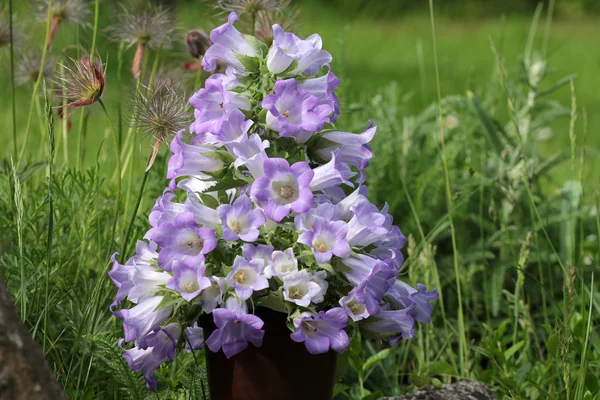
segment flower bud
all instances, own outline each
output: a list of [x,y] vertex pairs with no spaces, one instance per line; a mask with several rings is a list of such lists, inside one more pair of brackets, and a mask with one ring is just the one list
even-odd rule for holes
[[200,58],[211,44],[210,40],[207,35],[203,32],[198,30],[192,30],[187,33],[186,38],[186,42],[189,53],[191,57],[196,58]]

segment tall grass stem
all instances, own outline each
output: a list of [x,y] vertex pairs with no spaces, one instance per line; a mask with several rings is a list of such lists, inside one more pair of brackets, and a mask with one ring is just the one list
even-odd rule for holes
[[449,223],[451,231],[451,237],[453,253],[453,260],[457,294],[459,327],[459,346],[461,350],[459,354],[459,362],[462,374],[467,377],[469,376],[468,365],[468,352],[462,300],[460,272],[459,268],[458,251],[456,241],[456,234],[453,221],[452,208],[452,197],[450,180],[445,145],[443,117],[443,111],[439,70],[436,39],[435,24],[433,5],[433,0],[429,0],[429,5],[432,35],[435,72],[436,74],[437,100],[439,112],[439,121],[441,145],[441,152],[444,174]]
[[108,249],[108,253],[107,258],[111,254],[112,250],[113,243],[116,233],[120,213],[121,191],[122,180],[121,175],[121,164],[120,147],[118,135],[111,118],[109,113],[103,100],[99,98],[99,102],[104,112],[109,123],[112,134],[115,151],[116,155],[117,177],[117,192],[115,209],[115,213],[113,225],[111,232],[110,241],[107,247]]
[[[17,169],[19,169],[25,150],[27,143],[31,126],[33,114],[34,103],[43,77],[46,58],[48,49],[46,45],[43,48],[38,75],[33,89],[24,135],[24,139],[17,160]],[[46,29],[45,42],[46,44],[50,35],[50,31],[52,16],[52,6],[53,2],[52,0],[48,0],[48,8]]]
[[13,21],[13,0],[9,0],[9,21],[10,61],[11,96],[12,108],[12,122],[13,144],[13,151],[14,157],[17,157],[18,148],[17,141],[17,133],[16,110],[16,102],[15,81],[14,58],[14,35],[13,28],[14,30]]

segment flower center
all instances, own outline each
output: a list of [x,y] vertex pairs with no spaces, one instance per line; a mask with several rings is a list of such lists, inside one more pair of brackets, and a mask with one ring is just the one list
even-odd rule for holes
[[282,186],[280,190],[280,196],[285,199],[289,199],[295,196],[295,190],[289,186],[287,185],[284,186]]
[[301,288],[296,286],[297,287],[291,287],[289,290],[289,297],[292,299],[302,299],[303,295],[303,292]]
[[245,272],[243,271],[237,271],[233,276],[233,280],[240,284],[242,284],[246,283],[247,279],[247,276]]
[[289,116],[289,111],[286,111],[281,114],[286,118],[290,117]]
[[312,333],[317,332],[317,328],[313,323],[312,321],[303,321],[302,324],[302,329],[305,333],[309,334]]
[[282,47],[281,50],[285,53],[289,52],[288,51],[288,49],[284,47]]
[[223,108],[223,104],[222,101],[219,105],[222,110]]
[[198,290],[199,289],[199,285],[197,281],[188,281],[190,282],[186,282],[182,287],[182,290],[187,293],[192,293]]
[[329,251],[330,250],[329,246],[330,247],[326,242],[319,238],[315,238],[315,240],[313,240],[313,247],[319,252],[324,253]]
[[190,249],[194,248],[198,248],[199,249],[203,248],[204,242],[205,241],[201,238],[196,239],[198,240],[194,240],[187,242],[186,246],[187,245]]
[[240,222],[232,219],[227,221],[227,224],[231,231],[236,234],[240,234],[241,233],[241,229]]
[[348,304],[348,308],[351,310],[354,315],[358,315],[362,313],[363,311],[361,306],[362,306],[361,304],[354,302]]

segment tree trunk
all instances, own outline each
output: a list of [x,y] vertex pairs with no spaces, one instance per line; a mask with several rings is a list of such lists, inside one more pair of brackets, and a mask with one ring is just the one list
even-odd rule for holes
[[12,302],[9,294],[4,285],[0,281],[0,399],[23,400],[60,400],[65,398],[52,372],[48,367],[39,346],[32,338],[28,328],[22,322]]

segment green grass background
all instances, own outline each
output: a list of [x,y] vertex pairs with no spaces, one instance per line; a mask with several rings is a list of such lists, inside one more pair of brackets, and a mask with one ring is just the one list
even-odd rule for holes
[[[333,69],[343,79],[344,105],[365,102],[391,81],[396,81],[401,94],[413,93],[414,97],[407,111],[416,113],[435,100],[435,81],[430,23],[427,9],[405,15],[398,13],[382,18],[370,15],[364,9],[356,12],[325,6],[326,2],[300,1],[299,35],[307,35],[317,32],[323,37],[324,45],[334,56]],[[436,19],[442,95],[463,94],[467,91],[483,92],[492,80],[497,80],[495,66],[496,62],[490,46],[491,39],[505,60],[508,71],[516,70],[527,39],[531,19],[524,15],[458,19],[439,12]],[[600,147],[600,135],[596,134],[600,126],[600,71],[600,18],[595,16],[557,19],[553,22],[548,49],[549,68],[547,81],[552,82],[572,73],[577,73],[575,85],[578,107],[587,111],[589,129],[587,139],[588,146]],[[0,135],[0,140],[3,144],[1,152],[5,157],[12,147],[8,51],[4,48],[1,53],[0,98],[0,121],[4,122]],[[218,21],[205,3],[185,2],[176,5],[177,20],[181,28],[182,43],[186,29],[199,28],[209,31]],[[108,45],[105,32],[100,34],[99,51],[108,64],[109,70],[105,98],[109,106],[127,94],[114,78],[117,65],[115,46]],[[28,39],[24,44],[24,50],[34,50],[43,40],[43,24],[35,21],[27,3],[18,3],[17,10],[18,22],[26,24]],[[553,137],[540,144],[542,153],[547,154],[568,147],[568,117],[553,124]],[[99,111],[92,113],[86,139],[86,148],[95,149],[105,136],[107,127],[100,122],[102,117]],[[57,35],[55,48],[61,48],[61,44],[72,44],[77,33],[84,48],[91,35],[90,29],[78,32],[71,26],[62,26]],[[21,86],[17,93],[18,126],[25,124],[32,86]],[[101,10],[101,26],[110,25],[114,9],[111,3],[105,2]],[[597,185],[599,174],[595,173],[600,164],[590,158],[587,179]],[[570,90],[566,87],[551,96],[565,104],[570,104]],[[539,26],[535,45],[540,48],[544,28],[542,19]],[[76,148],[75,140],[70,140],[69,148],[72,156]],[[423,71],[420,71],[419,45],[422,50]],[[180,42],[181,59],[185,59],[185,50]],[[131,59],[134,49],[130,49],[125,57]],[[125,79],[132,85],[129,74],[125,71]],[[87,163],[95,163],[95,153]],[[565,178],[558,169],[558,178]],[[167,60],[176,63],[182,60]],[[30,145],[36,146],[35,139]],[[149,143],[141,142],[148,148]],[[72,47],[66,51],[73,53]]]

